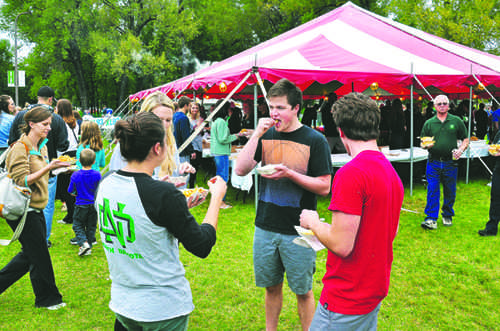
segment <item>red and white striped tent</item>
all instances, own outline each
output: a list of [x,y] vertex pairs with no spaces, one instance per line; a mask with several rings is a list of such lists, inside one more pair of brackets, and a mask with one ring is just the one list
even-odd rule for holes
[[283,34],[197,72],[161,86],[138,92],[130,96],[130,101],[136,101],[159,89],[172,97],[184,93],[209,96],[216,98],[226,97],[230,93],[242,98],[254,96],[253,87],[261,79],[261,87],[266,89],[281,78],[287,78],[299,86],[307,98],[318,98],[334,90],[339,96],[354,91],[370,91],[374,95],[390,94],[396,96],[409,96],[412,84],[415,94],[425,95],[428,91],[433,96],[442,93],[468,97],[471,89],[485,97],[489,94],[500,95],[500,57],[477,50],[443,39],[370,12],[349,2],[328,13]]

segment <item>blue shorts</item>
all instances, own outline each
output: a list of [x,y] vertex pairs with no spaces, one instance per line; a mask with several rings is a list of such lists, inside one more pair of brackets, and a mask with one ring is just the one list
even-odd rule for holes
[[377,318],[381,303],[378,304],[377,307],[367,314],[361,315],[348,315],[336,313],[328,310],[319,303],[318,302],[317,308],[310,327],[309,331],[327,331],[331,330],[340,331],[356,330],[377,331]]
[[296,294],[303,295],[309,292],[312,288],[312,281],[315,270],[316,252],[311,248],[306,248],[291,242],[298,236],[294,235],[287,235],[269,231],[256,227],[254,236],[253,251],[254,270],[256,286],[261,287],[270,287],[282,283],[284,279],[285,272],[290,289]]

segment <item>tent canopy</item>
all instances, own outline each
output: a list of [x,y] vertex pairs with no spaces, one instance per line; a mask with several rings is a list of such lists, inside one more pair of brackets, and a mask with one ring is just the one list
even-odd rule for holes
[[158,90],[173,97],[182,93],[187,93],[217,98],[225,97],[250,72],[255,72],[234,93],[241,98],[253,97],[253,86],[261,76],[266,88],[283,77],[292,80],[303,92],[305,97],[321,97],[333,91],[340,95],[355,91],[362,92],[370,89],[371,84],[376,82],[377,89],[372,89],[374,95],[379,95],[409,96],[412,83],[417,88],[416,93],[426,93],[421,86],[450,95],[468,94],[472,85],[476,93],[487,98],[484,87],[495,95],[500,95],[500,57],[476,50],[432,35],[372,13],[349,2],[344,5],[307,23],[231,57],[192,74],[161,86],[138,92],[130,96],[130,100],[137,101]]

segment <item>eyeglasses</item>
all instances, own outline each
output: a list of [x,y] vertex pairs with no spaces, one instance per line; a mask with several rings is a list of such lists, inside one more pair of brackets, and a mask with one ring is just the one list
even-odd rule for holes
[[448,105],[448,103],[436,103],[437,106],[443,106]]

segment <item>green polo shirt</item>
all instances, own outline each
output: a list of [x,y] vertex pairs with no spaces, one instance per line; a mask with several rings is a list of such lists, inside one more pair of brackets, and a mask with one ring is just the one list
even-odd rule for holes
[[467,130],[463,121],[458,117],[448,113],[446,119],[442,122],[435,116],[426,121],[421,132],[421,137],[428,136],[434,136],[435,143],[433,147],[429,149],[429,159],[452,159],[452,150],[457,148],[457,141],[467,138]]

